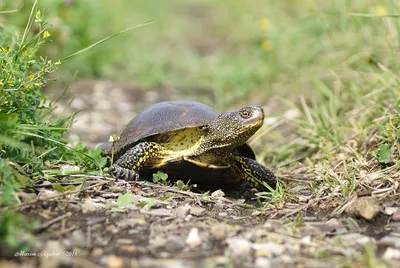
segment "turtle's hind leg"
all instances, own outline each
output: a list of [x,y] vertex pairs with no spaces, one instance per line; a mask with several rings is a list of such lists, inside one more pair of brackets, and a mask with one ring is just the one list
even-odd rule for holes
[[128,180],[135,180],[139,178],[139,172],[143,166],[151,160],[155,158],[159,158],[164,150],[162,146],[157,143],[151,142],[141,142],[129,150],[118,159],[110,168],[110,172],[117,178]]
[[247,157],[241,156],[235,156],[233,165],[234,169],[241,173],[246,180],[247,180],[258,189],[265,189],[261,182],[267,183],[270,187],[275,187],[277,181],[277,177],[266,167],[255,160]]

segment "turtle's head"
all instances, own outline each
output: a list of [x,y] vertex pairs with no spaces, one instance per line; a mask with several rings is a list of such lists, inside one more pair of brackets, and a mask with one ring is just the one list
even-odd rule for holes
[[224,113],[220,115],[206,128],[208,141],[213,148],[236,147],[245,144],[250,137],[262,126],[264,119],[264,110],[259,106],[250,106],[228,113]]

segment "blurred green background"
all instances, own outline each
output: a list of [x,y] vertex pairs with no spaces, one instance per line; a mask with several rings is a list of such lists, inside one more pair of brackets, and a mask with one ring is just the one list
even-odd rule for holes
[[[258,0],[246,1],[175,0],[171,1],[139,0],[44,0],[40,3],[44,19],[49,20],[52,43],[47,45],[44,53],[55,60],[66,56],[122,29],[153,20],[155,23],[120,36],[65,62],[55,76],[62,82],[68,82],[76,71],[81,79],[89,77],[136,83],[141,89],[173,87],[181,91],[183,96],[190,96],[202,91],[205,101],[222,109],[232,105],[258,101],[265,105],[268,97],[277,96],[294,99],[302,95],[313,94],[313,82],[316,77],[331,86],[337,81],[345,83],[349,80],[373,79],[373,77],[360,77],[360,73],[367,73],[376,68],[375,61],[382,60],[391,65],[394,60],[392,52],[388,48],[388,43],[397,46],[397,28],[393,28],[394,32],[382,27],[382,23],[398,23],[394,20],[383,22],[381,17],[365,17],[355,16],[350,13],[386,14],[399,8],[398,1],[348,0],[323,1],[303,0],[262,1]],[[1,10],[19,9],[29,15],[31,1],[2,1]],[[23,26],[27,19],[20,11],[2,16],[1,23],[11,23]]]

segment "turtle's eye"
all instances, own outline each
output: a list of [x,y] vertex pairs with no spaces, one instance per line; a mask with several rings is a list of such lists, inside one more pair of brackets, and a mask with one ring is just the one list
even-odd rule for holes
[[242,118],[246,119],[250,118],[252,114],[250,110],[246,109],[241,109],[239,113]]

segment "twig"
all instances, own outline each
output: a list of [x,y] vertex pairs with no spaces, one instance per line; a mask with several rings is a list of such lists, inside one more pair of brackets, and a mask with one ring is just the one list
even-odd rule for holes
[[1,212],[6,211],[12,209],[17,209],[34,204],[40,202],[58,198],[66,196],[66,195],[78,193],[84,190],[86,190],[98,187],[108,183],[108,181],[104,181],[87,187],[83,189],[73,190],[74,191],[69,191],[53,196],[47,197],[42,199],[40,198],[16,205],[12,206],[5,207],[1,209],[0,210]]
[[306,208],[307,208],[315,203],[319,202],[320,200],[320,198],[317,198],[310,200],[308,203],[298,207],[291,212],[281,217],[280,219],[283,219],[288,217]]
[[43,229],[47,228],[56,222],[62,220],[71,216],[72,214],[73,213],[69,212],[64,215],[57,217],[47,222],[40,225],[37,229]]

